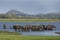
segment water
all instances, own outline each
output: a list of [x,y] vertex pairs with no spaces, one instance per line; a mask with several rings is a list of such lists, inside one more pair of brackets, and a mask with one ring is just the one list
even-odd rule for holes
[[[57,28],[52,31],[43,31],[31,32],[33,31],[27,32],[18,32],[23,34],[21,35],[30,35],[43,36],[59,36],[59,34],[55,34],[55,32],[60,32],[60,22],[0,22],[0,30],[5,31],[7,31],[14,32],[14,29],[10,29],[10,25],[11,27],[15,24],[20,24],[21,26],[24,25],[24,26],[27,25],[41,25],[39,24],[44,25],[55,25],[56,27]],[[5,30],[3,28],[3,24],[6,24],[7,25],[7,29]]]

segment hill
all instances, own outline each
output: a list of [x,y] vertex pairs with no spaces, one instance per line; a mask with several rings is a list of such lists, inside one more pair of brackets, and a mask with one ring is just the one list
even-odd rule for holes
[[30,15],[23,12],[12,9],[5,14],[15,14],[17,16],[28,16]]
[[0,18],[18,18],[27,19],[31,19],[29,18],[34,19],[32,18],[37,19],[35,18],[42,19],[60,19],[60,13],[51,13],[43,14],[45,13],[40,13],[36,15],[31,15],[17,10],[12,9],[10,10],[4,14],[0,14]]
[[50,18],[55,19],[57,19],[55,18],[60,19],[60,13],[46,13],[48,14],[44,14],[40,15],[42,14],[37,14],[36,17],[45,18],[52,19]]

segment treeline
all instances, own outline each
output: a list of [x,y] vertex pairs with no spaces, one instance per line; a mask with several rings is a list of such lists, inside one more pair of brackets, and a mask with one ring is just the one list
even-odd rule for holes
[[14,14],[0,14],[0,18],[3,19],[7,18],[5,19],[11,18],[22,19],[60,19],[60,17],[54,17],[56,16],[52,17],[48,16],[49,17],[44,17],[38,16],[40,17],[36,16],[17,16]]

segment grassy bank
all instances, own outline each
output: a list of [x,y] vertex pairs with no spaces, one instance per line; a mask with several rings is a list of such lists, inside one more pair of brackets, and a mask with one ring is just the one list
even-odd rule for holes
[[20,35],[20,33],[14,32],[2,31],[0,31],[0,35]]
[[8,32],[1,32],[0,30],[0,40],[60,40],[60,36],[28,36],[16,35],[18,33],[14,33],[10,32],[12,33]]
[[60,22],[60,19],[0,19],[0,22]]

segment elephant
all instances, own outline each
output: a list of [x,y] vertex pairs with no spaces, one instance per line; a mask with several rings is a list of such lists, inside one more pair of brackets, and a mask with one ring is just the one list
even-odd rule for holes
[[22,26],[22,31],[27,31],[25,32],[30,31],[31,27],[31,25],[24,25],[26,26]]
[[40,30],[40,27],[39,26],[35,26],[35,30],[38,31]]
[[40,30],[53,30],[53,28],[57,28],[53,25],[39,25]]
[[27,25],[23,26],[17,25],[13,25],[13,27],[15,30],[16,31],[20,31],[21,28],[21,31],[29,32],[30,30],[33,31],[40,31],[49,30],[53,30],[53,28],[57,28],[53,25],[36,25],[38,26],[34,25]]
[[53,30],[53,28],[57,28],[53,25],[47,25],[46,28],[48,30]]
[[31,28],[32,31],[40,31],[49,30],[53,30],[53,28],[57,28],[53,25],[37,25],[39,26],[33,25]]
[[22,28],[22,31],[27,31],[26,27],[24,26],[22,26],[21,30]]
[[32,31],[43,31],[45,29],[45,25],[37,25],[39,26],[33,25],[31,28]]
[[45,25],[38,25],[39,31],[41,31],[45,30]]
[[36,27],[34,24],[31,28],[31,31],[37,31],[35,30],[39,28],[37,27]]
[[3,24],[3,28],[6,29],[7,29],[6,24]]
[[21,26],[19,25],[13,25],[13,29],[15,29],[15,31],[19,31],[20,33]]

